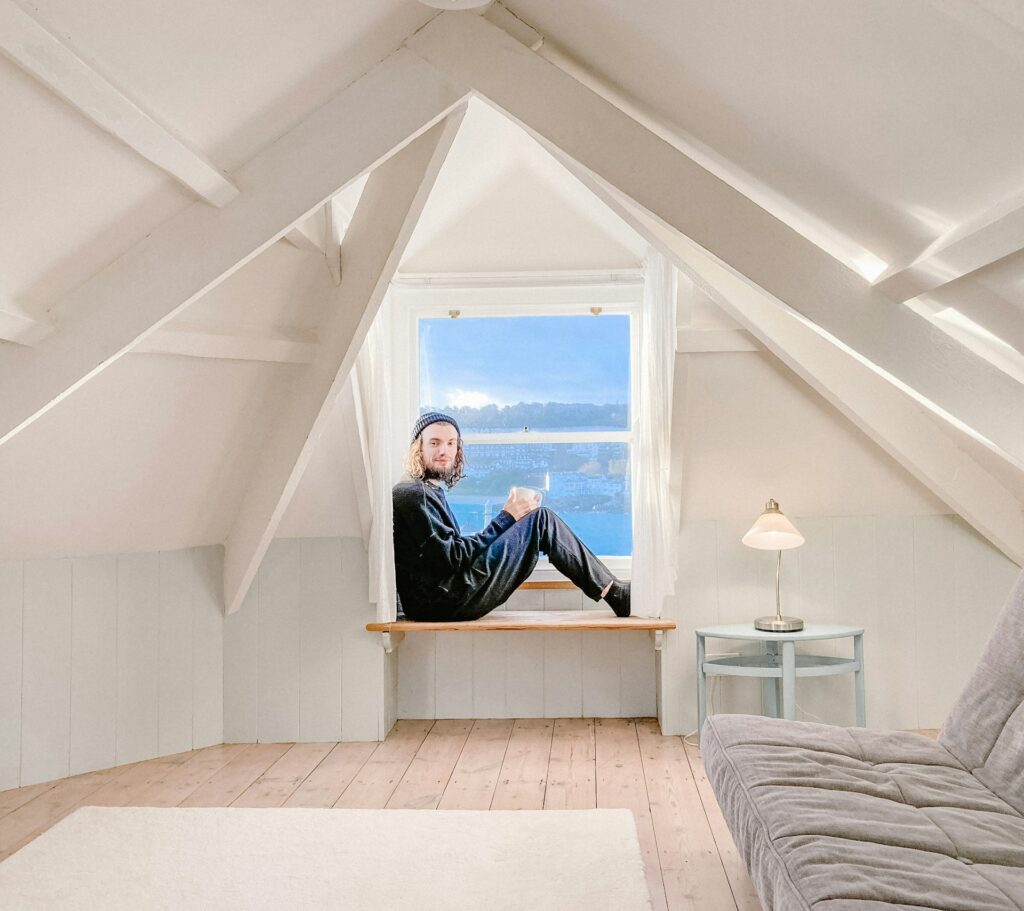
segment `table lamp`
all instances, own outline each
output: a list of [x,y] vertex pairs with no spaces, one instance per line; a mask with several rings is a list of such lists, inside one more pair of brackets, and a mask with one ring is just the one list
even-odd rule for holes
[[775,588],[776,614],[755,619],[755,628],[762,631],[783,632],[802,631],[804,624],[801,618],[782,616],[780,602],[780,582],[782,550],[798,547],[805,543],[805,539],[781,512],[778,503],[773,499],[769,499],[764,511],[741,540],[744,545],[757,549],[778,551]]

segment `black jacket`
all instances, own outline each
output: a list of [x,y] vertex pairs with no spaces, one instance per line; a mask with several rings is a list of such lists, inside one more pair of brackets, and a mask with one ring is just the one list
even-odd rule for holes
[[399,597],[405,610],[420,604],[433,604],[444,600],[453,590],[461,588],[460,582],[468,582],[472,563],[492,542],[515,523],[514,517],[503,509],[481,533],[468,536],[461,536],[458,523],[447,501],[442,487],[407,476],[393,487],[393,524],[396,580]]

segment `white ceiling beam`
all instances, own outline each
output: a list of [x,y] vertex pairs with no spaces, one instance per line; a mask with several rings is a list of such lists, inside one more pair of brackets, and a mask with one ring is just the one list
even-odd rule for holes
[[335,286],[340,285],[341,277],[341,240],[351,222],[351,217],[342,225],[336,224],[336,210],[332,199],[322,208],[323,230],[323,253],[328,271]]
[[280,333],[270,333],[258,335],[243,335],[235,333],[222,333],[199,327],[176,323],[161,329],[145,338],[132,350],[132,354],[166,354],[202,358],[253,361],[275,363],[308,364],[313,362],[318,345],[311,333],[305,333],[304,339]]
[[1015,346],[991,332],[967,312],[935,300],[928,293],[904,303],[927,320],[934,326],[989,361],[1019,382],[1024,383],[1024,346]]
[[7,303],[0,306],[0,341],[12,342],[22,346],[30,347],[34,346],[53,331],[53,326],[49,321],[36,319],[13,303]]
[[0,444],[8,440],[282,236],[292,225],[327,202],[333,195],[437,122],[465,99],[468,90],[440,74],[408,50],[398,50],[240,168],[236,175],[246,191],[224,208],[214,209],[199,201],[161,225],[115,261],[61,300],[62,328],[31,349],[10,348],[0,359]]
[[346,267],[328,319],[320,334],[321,343],[314,361],[295,382],[289,404],[282,411],[277,426],[268,434],[262,457],[225,542],[224,591],[226,613],[238,610],[299,482],[323,428],[348,377],[463,117],[463,108],[372,171],[343,244]]
[[340,247],[339,240],[351,219],[351,213],[341,227],[335,225],[335,197],[326,204],[312,216],[292,226],[284,235],[283,239],[298,249],[316,254],[324,258],[329,273],[335,285],[340,284]]
[[313,237],[311,228],[304,223],[294,225],[285,233],[284,238],[290,244],[298,249],[324,256],[324,252],[321,239]]
[[[840,345],[799,314],[707,254],[688,239],[665,226],[588,175],[576,173],[591,190],[698,285],[723,310],[922,483],[1017,564],[1024,565],[1024,505],[1003,484],[976,462],[914,397],[859,356]],[[1024,464],[1018,463],[1013,467],[1024,475]]]
[[950,288],[937,299],[928,294],[921,295],[919,300],[955,308],[981,326],[1024,354],[1024,300],[1016,304],[977,279],[969,277],[958,283],[955,292]]
[[493,3],[483,14],[486,19],[513,37],[522,44],[533,51],[539,50],[545,41],[545,37],[519,18],[500,3]]
[[877,288],[897,302],[908,301],[926,292],[933,291],[943,286],[1024,248],[1024,192],[1000,203],[978,217],[958,226],[937,239],[912,263],[883,272],[874,284]]
[[870,359],[1011,454],[1024,459],[1024,388],[975,354],[946,339],[937,339],[920,317],[903,307],[893,307],[891,299],[813,244],[586,87],[479,16],[445,12],[407,40],[406,45],[446,74],[463,82],[530,131],[553,152],[561,152],[624,193],[663,224],[670,226]]
[[12,0],[0,0],[0,50],[15,63],[68,102],[87,118],[126,144],[149,162],[163,170],[213,206],[224,206],[239,194],[238,188],[210,162],[151,114],[123,93],[58,37],[45,28]]

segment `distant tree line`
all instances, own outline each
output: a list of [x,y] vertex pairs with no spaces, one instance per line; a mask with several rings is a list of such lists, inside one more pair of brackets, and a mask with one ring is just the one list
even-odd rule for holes
[[514,405],[446,408],[428,405],[423,411],[442,410],[454,416],[465,432],[474,429],[483,429],[501,431],[520,431],[526,426],[532,430],[606,428],[628,428],[628,405],[624,403],[601,404],[546,402],[521,402]]

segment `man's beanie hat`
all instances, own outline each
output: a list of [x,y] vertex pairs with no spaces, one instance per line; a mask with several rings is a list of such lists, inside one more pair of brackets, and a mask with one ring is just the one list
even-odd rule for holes
[[412,435],[412,441],[415,441],[420,435],[425,427],[433,423],[444,422],[453,425],[461,438],[461,431],[457,422],[454,418],[446,414],[439,412],[430,412],[421,416],[414,425]]

